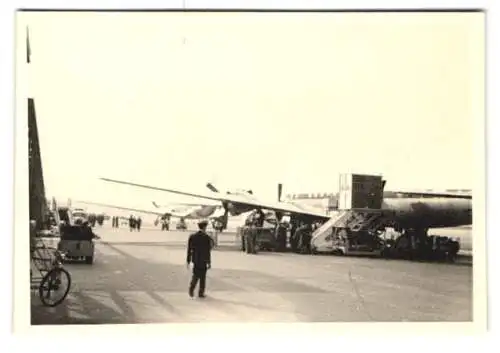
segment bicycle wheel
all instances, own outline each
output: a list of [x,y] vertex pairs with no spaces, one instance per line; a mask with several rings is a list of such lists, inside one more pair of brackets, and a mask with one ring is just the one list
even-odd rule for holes
[[67,270],[60,268],[54,268],[47,273],[43,278],[40,284],[39,291],[39,295],[40,299],[45,306],[54,307],[58,305],[65,299],[69,292],[71,284],[71,277]]

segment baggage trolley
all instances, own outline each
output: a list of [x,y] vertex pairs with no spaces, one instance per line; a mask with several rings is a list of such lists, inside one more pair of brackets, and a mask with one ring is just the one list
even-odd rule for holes
[[67,260],[84,260],[86,264],[93,264],[94,260],[95,248],[94,239],[99,238],[93,232],[90,227],[82,226],[65,226],[61,230],[60,240],[58,244],[58,249],[64,253]]

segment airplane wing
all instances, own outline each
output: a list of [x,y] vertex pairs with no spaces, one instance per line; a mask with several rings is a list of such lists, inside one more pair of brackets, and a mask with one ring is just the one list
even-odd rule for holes
[[315,211],[293,204],[282,202],[262,202],[253,198],[246,197],[239,195],[216,193],[215,192],[209,193],[191,193],[178,190],[162,188],[153,186],[106,178],[100,178],[101,180],[109,182],[122,184],[149,189],[189,196],[223,202],[237,204],[275,211],[284,213],[293,214],[300,216],[305,216],[320,220],[326,220],[330,218],[327,215],[321,212]]
[[181,202],[171,203],[167,206],[163,205],[160,205],[154,201],[152,201],[153,206],[158,209],[163,208],[165,208],[175,206],[182,206],[199,207],[214,206],[212,205],[207,205],[200,203],[189,203]]

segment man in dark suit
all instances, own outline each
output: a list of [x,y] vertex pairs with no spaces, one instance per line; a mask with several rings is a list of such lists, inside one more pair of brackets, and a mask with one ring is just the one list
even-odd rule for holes
[[195,288],[199,280],[199,288],[198,295],[201,299],[205,297],[206,276],[207,271],[211,266],[211,256],[212,240],[206,232],[208,221],[201,221],[197,224],[199,228],[198,232],[191,234],[188,241],[187,256],[187,266],[189,267],[190,263],[193,263],[193,270],[191,282],[189,288],[189,293],[190,297],[193,297]]

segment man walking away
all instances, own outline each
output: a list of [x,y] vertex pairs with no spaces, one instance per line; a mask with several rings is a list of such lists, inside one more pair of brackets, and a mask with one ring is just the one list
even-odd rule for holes
[[198,295],[201,299],[205,297],[206,276],[207,271],[211,266],[211,238],[206,232],[208,221],[201,221],[198,223],[199,231],[190,235],[188,242],[187,255],[187,266],[189,267],[190,263],[193,262],[193,269],[191,282],[189,288],[189,293],[190,297],[193,297],[195,288],[199,280],[199,288]]

